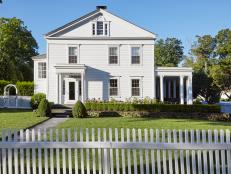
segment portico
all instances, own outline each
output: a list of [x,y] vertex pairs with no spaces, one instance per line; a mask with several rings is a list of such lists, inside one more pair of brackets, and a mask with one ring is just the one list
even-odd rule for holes
[[86,67],[85,65],[77,64],[63,64],[61,65],[57,65],[55,66],[57,77],[57,84],[58,88],[57,93],[58,99],[57,103],[64,104],[71,104],[71,105],[76,103],[76,101],[80,100],[83,102],[85,101],[86,95],[86,89],[85,91],[86,86],[85,73]]
[[156,77],[156,98],[160,100],[162,102],[176,103],[185,104],[191,104],[193,103],[192,90],[192,68],[187,68],[181,67],[183,68],[175,67],[157,67],[155,71]]

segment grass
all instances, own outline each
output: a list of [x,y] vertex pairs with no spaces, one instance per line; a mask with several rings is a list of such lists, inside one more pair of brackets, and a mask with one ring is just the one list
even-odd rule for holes
[[18,110],[0,109],[0,130],[4,128],[5,129],[9,129],[7,128],[14,129],[23,129],[32,126],[37,123],[47,119],[46,117],[37,117],[33,116],[33,112],[30,110]]
[[92,118],[78,119],[72,118],[63,123],[58,126],[58,128],[112,128],[140,128],[142,129],[146,128],[161,129],[183,129],[181,130],[188,129],[206,129],[204,130],[213,129],[211,130],[218,129],[231,129],[231,121],[209,121],[205,120],[183,119],[166,119],[144,118],[136,118],[114,117],[103,117],[101,118]]

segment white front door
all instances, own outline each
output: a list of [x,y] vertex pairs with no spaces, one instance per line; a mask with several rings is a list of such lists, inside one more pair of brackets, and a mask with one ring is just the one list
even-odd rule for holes
[[79,97],[79,90],[78,92],[79,81],[74,78],[65,78],[65,104],[75,104]]

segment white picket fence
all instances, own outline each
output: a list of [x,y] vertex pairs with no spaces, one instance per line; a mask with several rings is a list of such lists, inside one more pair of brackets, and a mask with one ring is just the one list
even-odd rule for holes
[[41,173],[50,174],[73,174],[95,173],[104,174],[150,174],[169,174],[231,174],[231,163],[230,154],[231,150],[230,137],[230,130],[213,131],[197,130],[173,130],[133,129],[102,129],[89,129],[35,130],[18,131],[16,130],[2,130],[2,140],[0,143],[0,158],[1,156],[0,171],[1,174],[43,174]]

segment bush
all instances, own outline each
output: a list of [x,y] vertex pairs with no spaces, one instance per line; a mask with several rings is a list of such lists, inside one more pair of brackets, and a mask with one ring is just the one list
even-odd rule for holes
[[50,117],[51,115],[51,111],[50,104],[47,99],[43,98],[39,104],[38,109],[36,111],[36,115],[40,117]]
[[18,81],[16,84],[16,86],[18,90],[18,95],[25,96],[32,96],[34,93],[34,83],[29,81]]
[[4,87],[9,84],[10,84],[10,81],[2,80],[0,80],[0,95],[3,95],[4,93]]
[[90,111],[135,111],[139,111],[158,112],[177,112],[196,113],[220,113],[220,106],[218,105],[200,105],[202,104],[196,105],[190,105],[170,104],[142,104],[122,103],[99,103],[90,102],[86,103],[86,109]]
[[83,118],[87,117],[87,111],[84,105],[81,101],[77,101],[72,110],[72,113],[73,117],[78,118]]
[[33,109],[37,109],[42,99],[46,99],[46,95],[43,93],[36,93],[38,94],[34,94],[31,98],[31,106]]

